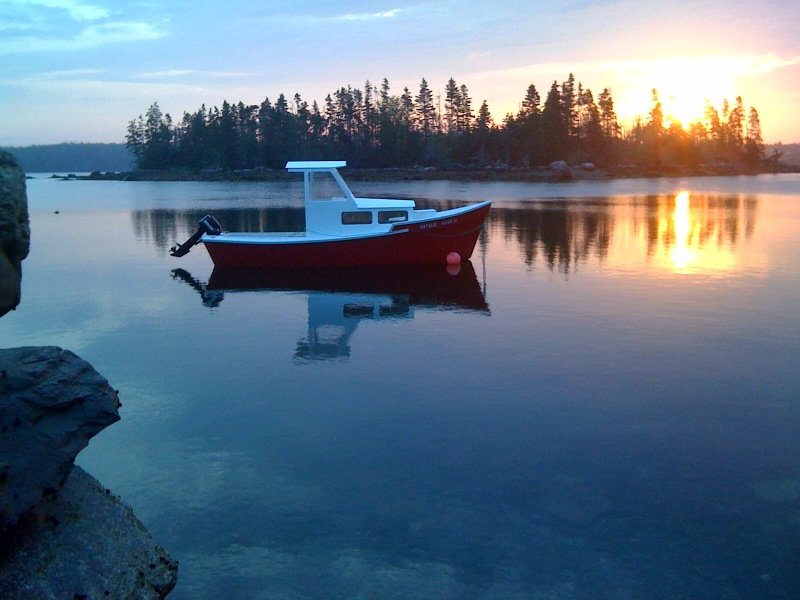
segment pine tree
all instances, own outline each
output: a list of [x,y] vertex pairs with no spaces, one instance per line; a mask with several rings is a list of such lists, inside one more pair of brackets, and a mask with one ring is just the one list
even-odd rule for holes
[[447,134],[452,134],[459,129],[457,125],[458,119],[458,114],[460,102],[460,94],[458,86],[455,80],[451,77],[448,81],[445,87],[445,125]]
[[486,132],[493,127],[493,120],[486,100],[483,100],[478,113],[475,126],[476,131],[481,132]]
[[144,134],[144,123],[143,116],[140,114],[137,119],[130,120],[127,128],[126,145],[136,159],[137,167],[143,168],[143,159],[145,151]]
[[542,129],[544,140],[543,157],[545,161],[564,160],[568,145],[569,130],[565,117],[565,112],[560,90],[558,84],[554,80],[547,95],[542,112]]
[[525,97],[522,102],[518,118],[535,118],[541,114],[540,97],[538,92],[534,84],[530,84],[527,89]]
[[487,149],[494,126],[491,114],[486,100],[483,100],[478,112],[475,125],[474,134],[478,143],[478,154],[477,158],[478,164],[482,165],[487,162]]
[[237,126],[234,112],[228,101],[223,101],[218,127],[217,138],[218,145],[221,155],[221,162],[220,166],[225,169],[234,169],[239,167],[240,162],[240,158],[238,154],[239,146],[239,142],[237,134]]
[[435,110],[433,102],[433,96],[426,80],[423,78],[420,84],[419,94],[415,97],[415,106],[414,108],[418,130],[422,133],[423,138],[427,139],[433,131],[435,120]]
[[472,109],[472,100],[466,85],[462,84],[459,89],[458,117],[457,120],[459,131],[468,132],[472,129],[474,117]]
[[537,164],[545,160],[543,152],[545,143],[542,125],[542,109],[540,105],[540,97],[535,85],[531,84],[527,89],[516,118],[508,119],[507,127],[516,150],[514,161],[525,166]]
[[363,97],[363,121],[365,132],[364,136],[365,152],[372,153],[375,148],[378,128],[377,117],[377,111],[374,102],[373,96],[375,89],[368,79],[365,83]]
[[652,104],[647,123],[642,132],[643,153],[639,158],[647,168],[657,169],[661,167],[663,158],[662,156],[663,148],[662,139],[665,133],[664,126],[664,118],[662,106],[657,91],[654,87],[651,92],[652,96]]
[[614,139],[618,137],[620,133],[620,129],[614,107],[614,104],[610,88],[604,88],[598,97],[598,106],[600,113],[600,120],[603,133],[606,138]]
[[764,148],[761,131],[761,127],[758,113],[755,107],[751,107],[749,111],[747,123],[747,131],[745,145],[745,162],[753,167],[763,160],[764,156]]
[[172,121],[170,116],[163,114],[157,102],[154,102],[145,113],[142,132],[143,144],[143,149],[140,167],[147,169],[163,169],[172,166],[170,161],[172,136]]
[[726,126],[727,138],[730,150],[733,156],[741,153],[744,142],[745,110],[741,96],[737,96],[734,107],[729,111]]
[[576,104],[575,78],[573,73],[570,73],[567,80],[561,84],[561,105],[563,112],[563,118],[566,125],[568,138],[575,137],[577,129]]
[[590,89],[579,86],[580,92],[577,101],[578,129],[578,133],[580,144],[584,159],[595,159],[602,154],[604,144],[604,139],[600,117],[600,113],[598,108],[594,101],[593,95]]
[[716,147],[717,151],[721,147],[723,140],[722,124],[717,110],[707,98],[706,101],[704,115],[705,125],[710,139]]
[[657,138],[663,135],[664,129],[664,116],[661,102],[660,102],[657,90],[654,87],[651,92],[652,96],[652,106],[649,115],[648,127],[652,135]]

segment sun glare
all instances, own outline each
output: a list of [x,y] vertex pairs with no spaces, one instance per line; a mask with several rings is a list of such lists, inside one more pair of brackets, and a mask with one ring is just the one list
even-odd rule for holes
[[674,244],[670,252],[670,258],[676,270],[680,271],[685,269],[697,261],[698,254],[694,236],[693,225],[690,210],[689,193],[684,191],[678,194],[675,199],[675,207],[673,216]]
[[659,81],[654,87],[658,90],[665,116],[669,122],[678,121],[686,127],[692,122],[703,118],[706,100],[716,103],[721,102],[721,98],[728,97],[731,102],[735,99],[731,97],[735,90],[735,79],[731,74],[723,72],[709,72],[706,68],[685,64],[676,64],[658,76]]
[[[722,57],[707,57],[698,59],[680,58],[665,59],[649,62],[650,72],[644,73],[629,72],[627,76],[630,93],[620,100],[619,114],[631,118],[639,117],[646,119],[652,108],[652,89],[656,89],[661,103],[666,125],[676,122],[687,128],[694,121],[703,119],[707,100],[718,108],[725,98],[732,104],[737,94],[737,80],[741,74],[741,66],[735,61]],[[638,79],[638,84],[634,86],[634,78]]]
[[[659,220],[659,249],[656,254],[656,259],[672,272],[684,274],[705,272],[717,274],[734,270],[737,265],[737,257],[729,240],[732,234],[731,225],[730,207],[715,206],[706,199],[701,199],[696,205],[687,191],[681,191],[675,198],[672,212],[665,212]],[[734,214],[734,230],[740,230],[739,218],[743,216],[738,209]]]

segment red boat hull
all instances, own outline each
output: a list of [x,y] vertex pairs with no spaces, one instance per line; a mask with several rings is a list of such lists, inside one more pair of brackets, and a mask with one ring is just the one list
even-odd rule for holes
[[438,219],[397,224],[389,233],[374,236],[326,241],[305,241],[301,238],[291,242],[239,243],[225,241],[225,236],[203,240],[215,266],[223,267],[319,267],[334,266],[339,267],[439,263],[444,263],[449,253],[456,251],[464,261],[471,257],[485,219],[490,209],[490,204],[483,204],[474,209]]

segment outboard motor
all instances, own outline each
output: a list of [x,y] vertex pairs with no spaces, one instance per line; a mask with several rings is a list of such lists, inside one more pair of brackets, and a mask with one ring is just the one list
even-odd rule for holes
[[171,256],[177,257],[181,257],[188,253],[192,247],[198,243],[204,234],[211,236],[221,235],[222,228],[218,221],[211,215],[206,215],[198,223],[198,229],[187,241],[182,244],[177,244],[171,248],[169,252]]

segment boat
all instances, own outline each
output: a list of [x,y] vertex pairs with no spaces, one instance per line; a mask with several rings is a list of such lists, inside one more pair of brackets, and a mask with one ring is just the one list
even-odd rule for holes
[[215,266],[232,268],[249,267],[336,267],[406,265],[433,263],[459,264],[470,258],[491,206],[491,201],[484,201],[446,210],[418,209],[414,200],[367,198],[355,197],[337,169],[346,167],[346,161],[290,161],[285,164],[289,172],[303,174],[305,230],[288,232],[227,232],[211,214],[200,220],[198,230],[185,243],[173,246],[169,254],[178,257],[183,256],[197,243],[204,244]]

